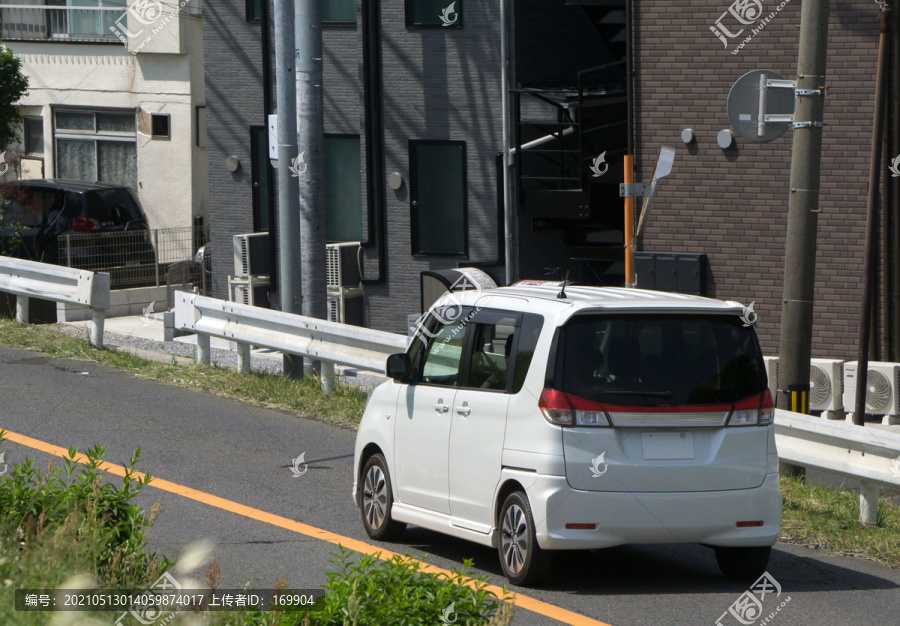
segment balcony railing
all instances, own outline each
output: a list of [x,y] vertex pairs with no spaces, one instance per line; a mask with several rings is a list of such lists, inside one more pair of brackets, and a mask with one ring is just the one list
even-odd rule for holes
[[[15,4],[8,1],[0,0],[0,40],[13,41],[92,42],[112,43],[124,42],[126,29],[126,11],[125,0],[95,0],[97,6],[74,6]],[[49,2],[63,4],[67,0],[45,0]]]

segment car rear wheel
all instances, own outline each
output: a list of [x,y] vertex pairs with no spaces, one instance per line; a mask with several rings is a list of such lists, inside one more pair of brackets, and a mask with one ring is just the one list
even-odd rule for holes
[[768,564],[771,552],[771,547],[715,547],[715,556],[721,571],[727,579],[739,581],[751,581],[756,579],[764,573]]
[[517,491],[507,497],[500,511],[499,557],[504,574],[511,583],[522,586],[531,586],[540,581],[548,570],[551,560],[551,553],[541,549],[536,540],[535,525],[529,502],[525,493]]
[[362,483],[360,505],[362,520],[367,534],[374,539],[384,541],[391,541],[399,538],[406,528],[406,524],[395,521],[391,516],[393,502],[391,481],[384,456],[376,453],[367,460],[362,473]]

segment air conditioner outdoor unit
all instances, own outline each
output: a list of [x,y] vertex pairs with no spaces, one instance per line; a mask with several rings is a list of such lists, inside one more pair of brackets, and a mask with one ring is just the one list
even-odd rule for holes
[[811,359],[810,376],[810,386],[809,407],[811,411],[837,412],[843,410],[843,361],[830,359]]
[[345,289],[344,292],[358,292],[347,295],[346,293],[329,293],[327,297],[327,319],[334,322],[358,326],[363,326],[364,317],[363,306],[363,296],[361,290],[357,289],[353,290]]
[[271,270],[269,248],[269,233],[250,233],[233,235],[234,265],[234,272],[235,276],[243,277],[248,276],[271,275]]
[[326,275],[328,288],[358,288],[361,281],[358,260],[359,242],[346,242],[344,243],[334,243],[326,245]]
[[768,380],[768,387],[772,396],[773,400],[777,400],[777,390],[778,368],[778,357],[768,357],[764,357],[764,362]]
[[[883,362],[869,362],[866,377],[866,412],[873,415],[888,415],[893,416],[900,415],[900,398],[898,398],[898,389],[900,389],[900,364]],[[843,405],[848,412],[854,412],[856,407],[857,362],[849,362],[844,364],[843,388]]]

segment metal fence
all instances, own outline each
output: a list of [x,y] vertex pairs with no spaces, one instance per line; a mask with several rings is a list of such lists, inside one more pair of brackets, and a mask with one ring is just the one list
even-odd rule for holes
[[200,261],[195,258],[199,249],[208,243],[208,231],[204,226],[149,230],[143,229],[114,232],[88,232],[63,235],[59,237],[59,252],[60,264],[68,267],[110,273],[111,289],[168,286],[170,292],[177,290],[195,290],[207,296],[210,289],[210,259],[208,254]]
[[26,0],[0,0],[0,40],[47,41],[112,42],[125,40],[124,32],[127,31],[125,20],[126,8],[124,0],[101,0],[97,6],[46,6],[34,5]]

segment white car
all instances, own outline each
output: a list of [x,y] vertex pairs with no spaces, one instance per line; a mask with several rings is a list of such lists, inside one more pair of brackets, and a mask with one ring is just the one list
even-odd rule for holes
[[741,304],[686,295],[620,288],[565,287],[536,282],[495,289],[448,294],[435,305],[405,354],[392,355],[387,362],[388,380],[373,391],[360,425],[355,449],[353,493],[369,536],[378,540],[396,540],[409,523],[498,549],[503,572],[511,583],[526,586],[540,581],[554,550],[593,549],[625,544],[696,543],[712,546],[724,576],[749,581],[763,574],[780,527],[782,505],[773,425],[774,407],[754,326],[746,324]]

